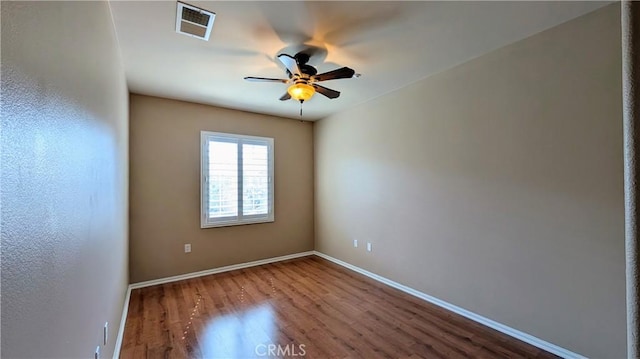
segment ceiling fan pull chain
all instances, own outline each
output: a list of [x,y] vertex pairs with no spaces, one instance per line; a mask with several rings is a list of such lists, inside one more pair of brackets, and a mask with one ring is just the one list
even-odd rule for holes
[[301,123],[303,121],[302,116],[302,105],[304,101],[305,100],[300,100],[300,119]]

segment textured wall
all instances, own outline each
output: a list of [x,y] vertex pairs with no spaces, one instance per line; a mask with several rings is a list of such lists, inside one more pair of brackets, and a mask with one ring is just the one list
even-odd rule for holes
[[[316,169],[316,249],[555,344],[592,357],[620,358],[625,356],[625,283],[621,79],[620,4],[614,4],[347,111],[317,122],[314,129]],[[373,241],[374,252],[352,247],[352,240]]]
[[640,358],[640,223],[640,208],[638,204],[640,198],[637,186],[640,173],[640,162],[638,158],[640,151],[640,72],[638,68],[640,64],[640,3],[626,0],[622,5],[622,35],[623,69],[624,144],[625,166],[625,201],[626,229],[627,321],[627,358]]
[[[132,283],[304,251],[313,250],[313,128],[311,123],[219,108],[191,103],[138,95],[131,95],[130,153],[131,159],[130,178],[130,270]],[[200,130],[270,137],[274,138],[275,158],[275,222],[249,225],[200,229]],[[192,243],[192,252],[187,254],[182,251],[185,243]]]
[[90,358],[102,340],[102,327],[107,320],[110,324],[110,342],[102,350],[102,358],[112,356],[127,283],[127,221],[128,95],[108,5],[104,2],[3,2],[1,6],[2,38],[2,126],[1,153],[2,327],[1,345],[3,358]]

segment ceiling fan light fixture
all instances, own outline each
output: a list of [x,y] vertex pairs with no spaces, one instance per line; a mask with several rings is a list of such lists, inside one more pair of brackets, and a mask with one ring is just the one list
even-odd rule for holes
[[299,82],[294,84],[289,87],[287,91],[292,98],[299,101],[306,101],[310,99],[315,93],[314,87],[308,84],[303,82]]

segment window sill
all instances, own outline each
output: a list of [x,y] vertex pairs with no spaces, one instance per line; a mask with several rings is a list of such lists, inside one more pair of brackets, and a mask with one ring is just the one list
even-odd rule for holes
[[269,223],[275,222],[274,218],[268,218],[270,219],[265,219],[247,220],[239,222],[237,221],[228,222],[208,223],[201,223],[201,229],[215,228],[224,227],[239,226],[256,224]]

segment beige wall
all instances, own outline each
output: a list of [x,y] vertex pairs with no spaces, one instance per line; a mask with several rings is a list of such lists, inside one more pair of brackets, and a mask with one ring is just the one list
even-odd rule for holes
[[[320,121],[314,127],[316,186],[316,249],[522,331],[587,356],[614,358],[625,357],[625,284],[621,95],[620,4],[615,4],[476,59],[355,108]],[[353,249],[352,240],[373,241],[373,252],[367,253],[363,245]]]
[[[313,250],[313,127],[311,123],[219,108],[204,105],[133,94],[131,98],[130,179],[130,278],[132,283],[305,251]],[[274,138],[275,158],[275,222],[240,226],[200,229],[200,134],[201,130],[270,137]],[[192,253],[184,253],[184,243],[192,243]]]
[[108,321],[110,325],[108,346],[100,348],[104,359],[112,356],[128,280],[127,264],[128,94],[108,4],[104,2],[3,2],[1,6],[2,22],[2,152],[1,156],[2,246],[2,326],[1,345],[3,358],[90,358],[102,340],[103,324]]

